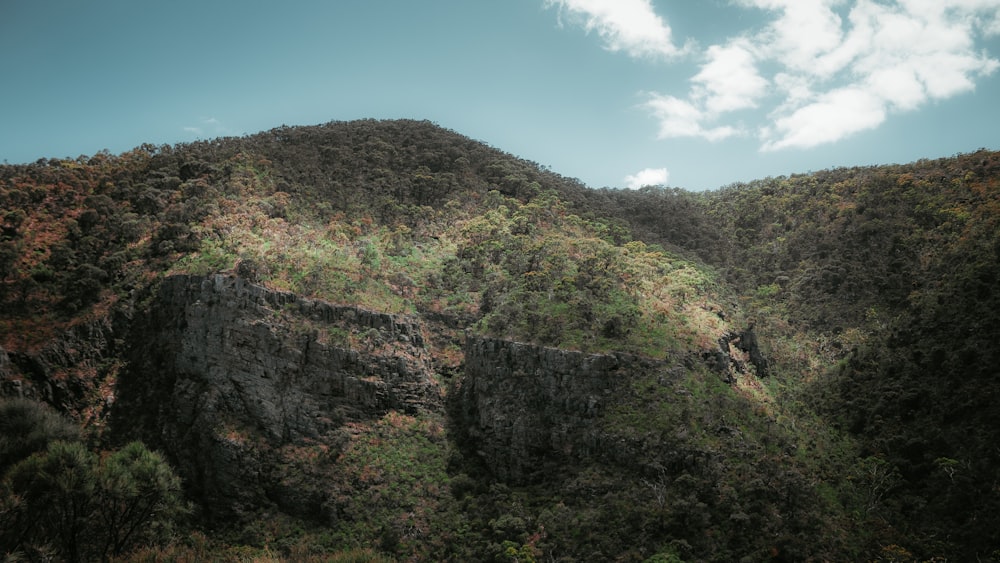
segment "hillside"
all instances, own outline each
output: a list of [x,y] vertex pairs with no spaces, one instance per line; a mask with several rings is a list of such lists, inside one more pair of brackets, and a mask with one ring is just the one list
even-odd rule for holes
[[[997,281],[1000,277],[1000,154],[984,151],[937,161],[772,178],[698,194],[676,189],[596,190],[424,121],[361,121],[274,130],[250,136],[0,167],[0,393],[9,398],[0,411],[5,477],[0,514],[0,549],[32,560],[50,552],[71,561],[110,553],[123,558],[345,560],[872,560],[983,559],[1000,552],[993,533],[1000,502],[996,481]],[[178,475],[191,507],[155,524],[170,532],[103,546],[58,532],[68,515],[45,508],[55,491],[23,482],[29,463],[46,463],[67,440],[112,457],[139,439]],[[89,511],[121,515],[110,494],[62,489]],[[32,412],[31,440],[16,439],[9,413]],[[177,496],[164,480],[162,503]]]

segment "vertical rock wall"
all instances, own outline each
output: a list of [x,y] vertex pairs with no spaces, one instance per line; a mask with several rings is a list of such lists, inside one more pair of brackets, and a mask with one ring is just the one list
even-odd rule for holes
[[496,339],[468,337],[466,348],[466,375],[458,398],[463,428],[471,445],[499,478],[514,482],[527,482],[541,476],[551,465],[616,456],[606,451],[609,447],[601,432],[600,420],[604,411],[627,389],[631,378],[644,371],[665,369],[665,363],[623,354],[589,354]]
[[[380,415],[391,409],[413,412],[440,408],[440,393],[431,378],[431,363],[418,324],[405,318],[302,298],[291,293],[272,291],[234,276],[216,275],[208,277],[177,276],[164,279],[145,312],[137,315],[131,331],[129,366],[120,378],[113,427],[122,439],[137,437],[166,452],[175,463],[193,493],[200,497],[212,517],[228,517],[272,502],[292,512],[320,512],[324,494],[318,483],[315,490],[304,490],[300,482],[293,491],[273,479],[285,462],[280,451],[287,446],[318,446],[335,452],[342,441],[342,423]],[[358,349],[324,338],[324,332],[334,330],[341,335],[363,335],[364,346]]]

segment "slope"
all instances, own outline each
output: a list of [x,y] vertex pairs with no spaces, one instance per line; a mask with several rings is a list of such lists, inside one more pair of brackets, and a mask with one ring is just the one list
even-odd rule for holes
[[[870,481],[864,513],[875,544],[898,547],[919,561],[938,557],[963,560],[990,557],[998,547],[991,531],[1000,498],[994,485],[998,464],[996,422],[998,326],[996,306],[1000,257],[997,222],[1000,210],[1000,154],[985,151],[902,166],[842,169],[731,186],[709,195],[705,208],[731,246],[718,263],[726,279],[737,285],[750,310],[768,326],[757,328],[772,347],[772,359],[801,374],[814,373],[789,398],[813,405],[830,423],[860,439],[857,467]],[[795,354],[811,343],[819,365]]]
[[[342,549],[377,549],[385,555],[430,560],[592,559],[803,560],[989,555],[993,432],[990,413],[995,327],[975,304],[995,300],[997,156],[987,152],[909,166],[838,170],[736,185],[706,194],[651,188],[633,192],[596,191],[424,121],[363,121],[271,130],[257,135],[0,168],[0,302],[0,381],[3,394],[41,399],[78,420],[101,449],[136,437],[167,454],[199,508],[189,534],[158,550],[176,556],[239,559],[249,553],[323,559]],[[945,400],[978,407],[967,416],[939,406]],[[969,385],[950,385],[971,366]],[[929,494],[944,483],[950,492],[943,500]],[[203,544],[199,529],[212,533],[214,548]],[[972,329],[969,345],[951,345]]]

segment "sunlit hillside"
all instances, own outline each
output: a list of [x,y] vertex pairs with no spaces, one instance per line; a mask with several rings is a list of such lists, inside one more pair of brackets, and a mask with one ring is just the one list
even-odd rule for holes
[[250,136],[0,167],[0,549],[10,560],[259,561],[684,561],[987,560],[1000,554],[994,531],[1000,504],[996,420],[1000,259],[1000,154],[988,151],[905,165],[839,169],[733,184],[708,193],[649,187],[634,191],[597,190],[427,122],[369,120],[273,130]]

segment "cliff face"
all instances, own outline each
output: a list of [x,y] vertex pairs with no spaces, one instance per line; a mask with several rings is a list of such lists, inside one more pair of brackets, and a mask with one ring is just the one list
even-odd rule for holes
[[[0,368],[5,394],[31,395],[51,403],[71,402],[75,379],[57,375],[92,370],[94,365],[108,364],[105,405],[111,405],[109,436],[116,441],[139,439],[168,455],[210,521],[234,517],[271,507],[322,521],[338,518],[333,498],[352,492],[330,490],[339,456],[352,437],[352,423],[373,421],[391,410],[412,414],[443,411],[443,401],[423,335],[433,331],[412,318],[343,306],[267,289],[240,276],[216,274],[208,276],[176,275],[164,279],[126,314],[78,327],[32,356],[0,352]],[[643,470],[646,446],[608,431],[609,412],[631,409],[638,381],[649,381],[677,402],[690,401],[683,387],[684,374],[700,360],[722,381],[743,374],[757,352],[753,333],[749,330],[720,340],[718,351],[676,361],[645,358],[622,353],[590,354],[466,334],[463,373],[451,399],[454,433],[500,480],[515,484],[539,481],[555,466],[609,462]]]
[[627,390],[633,379],[657,372],[664,378],[670,371],[668,363],[622,354],[588,354],[509,341],[469,336],[466,346],[466,373],[458,399],[462,427],[470,444],[498,478],[514,482],[525,482],[541,476],[549,465],[620,458],[621,454],[602,432],[602,416]]
[[[138,315],[130,333],[128,368],[120,376],[111,427],[123,438],[140,438],[171,456],[192,493],[203,501],[208,517],[222,517],[273,504],[291,512],[324,518],[324,505],[329,495],[308,475],[318,476],[344,443],[344,423],[378,416],[391,409],[408,412],[439,408],[440,399],[419,325],[400,317],[306,299],[290,293],[271,291],[238,277],[217,275],[207,277],[177,276],[164,279],[144,314]],[[323,454],[320,458],[301,455],[304,447]]]
[[117,355],[128,325],[128,311],[122,307],[110,314],[73,325],[39,348],[28,347],[8,351],[0,346],[0,396],[28,398],[44,402],[88,425],[100,425],[113,399],[113,379],[118,368]]

